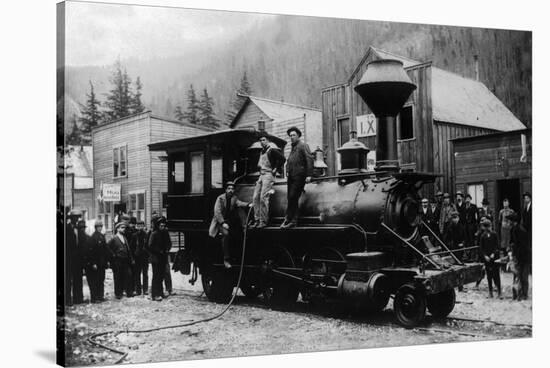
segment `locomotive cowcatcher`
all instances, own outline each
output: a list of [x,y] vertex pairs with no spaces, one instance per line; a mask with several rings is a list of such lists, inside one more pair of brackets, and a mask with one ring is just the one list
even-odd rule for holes
[[[323,176],[322,153],[317,155],[315,163],[317,174],[306,186],[300,199],[298,227],[280,230],[286,207],[286,180],[277,177],[270,200],[270,223],[266,228],[246,230],[246,245],[240,289],[246,297],[253,298],[263,295],[265,303],[277,305],[297,302],[300,293],[303,301],[333,300],[357,310],[378,311],[384,309],[393,294],[393,308],[398,322],[410,328],[422,322],[427,310],[435,317],[446,317],[455,306],[455,288],[482,279],[482,265],[478,263],[463,263],[458,250],[451,250],[421,222],[419,215],[419,190],[426,184],[433,183],[437,174],[400,170],[397,157],[396,116],[416,86],[409,80],[401,62],[394,60],[371,61],[356,90],[377,117],[376,165],[374,170],[366,170],[368,148],[352,136],[339,150],[341,168],[337,176]],[[149,150],[166,152],[168,164],[168,184],[167,207],[168,229],[184,234],[184,273],[189,274],[193,263],[194,281],[198,269],[206,296],[212,301],[226,303],[231,297],[239,275],[246,221],[244,211],[240,224],[231,233],[232,269],[223,267],[221,240],[207,235],[215,200],[224,191],[222,183],[231,180],[236,182],[235,195],[242,201],[251,202],[255,183],[259,174],[257,166],[260,150],[257,130],[234,129],[182,139],[151,144]],[[270,140],[282,150],[287,142],[271,135]]]

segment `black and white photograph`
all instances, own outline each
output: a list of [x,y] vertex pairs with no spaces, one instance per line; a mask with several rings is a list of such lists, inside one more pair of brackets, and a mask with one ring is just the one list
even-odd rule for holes
[[531,28],[455,21],[408,22],[391,15],[370,18],[367,4],[348,17],[251,9],[204,8],[184,1],[123,3],[67,0],[49,5],[55,16],[55,59],[56,169],[56,247],[49,246],[56,259],[49,276],[55,276],[55,342],[55,364],[68,367],[212,360],[215,365],[233,361],[219,358],[269,357],[284,354],[386,349],[387,358],[421,346],[455,346],[456,355],[442,358],[475,365],[461,347],[492,342],[503,356],[522,353],[505,347],[510,339],[528,344],[538,332],[533,313],[543,282],[532,263],[544,238],[532,236],[545,230],[532,225],[533,197],[542,210],[544,193],[534,182],[535,134],[544,122],[533,118],[533,92],[533,72],[535,32]]

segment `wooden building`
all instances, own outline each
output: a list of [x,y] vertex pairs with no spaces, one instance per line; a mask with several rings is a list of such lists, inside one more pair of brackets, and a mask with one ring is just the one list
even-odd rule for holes
[[[265,130],[269,133],[288,142],[287,129],[293,126],[297,127],[302,131],[303,135],[302,139],[308,144],[311,150],[315,150],[318,147],[322,147],[322,117],[321,110],[252,96],[244,96],[246,100],[231,123],[229,128],[243,128],[250,127],[258,129],[258,121],[265,121]],[[290,151],[290,145],[285,146],[285,155],[287,158]]]
[[[148,144],[169,140],[188,137],[200,134],[212,129],[156,116],[147,111],[97,126],[92,130],[93,164],[94,216],[103,220],[107,231],[111,231],[116,213],[120,210],[133,215],[139,220],[143,220],[149,224],[153,210],[160,214],[165,214],[165,202],[163,198],[167,191],[167,164],[163,157],[157,152],[149,152]],[[107,199],[119,196],[119,201],[111,201]]]
[[398,153],[401,168],[436,173],[442,175],[433,186],[426,187],[423,194],[430,197],[438,190],[452,193],[452,158],[450,140],[458,137],[475,136],[497,132],[524,129],[525,127],[484,84],[435,67],[429,62],[421,62],[370,47],[358,65],[345,83],[322,89],[323,148],[326,153],[329,174],[335,174],[338,170],[338,156],[336,149],[349,139],[350,130],[357,131],[359,139],[372,151],[368,154],[369,168],[374,167],[375,158],[376,119],[362,99],[354,90],[366,70],[369,61],[381,59],[396,59],[402,61],[408,75],[417,88],[406,103],[397,119]]
[[77,146],[69,145],[64,148],[63,152],[59,152],[63,170],[61,174],[63,182],[62,189],[63,190],[62,205],[68,210],[77,210],[82,212],[82,218],[86,220],[92,217],[93,201],[93,171],[92,146]]
[[474,202],[480,205],[483,198],[487,198],[493,208],[500,209],[504,198],[509,198],[510,207],[516,210],[520,210],[522,203],[522,193],[527,191],[531,192],[532,184],[532,139],[530,130],[521,130],[474,137],[456,138],[451,140],[454,164],[455,189],[471,194]]

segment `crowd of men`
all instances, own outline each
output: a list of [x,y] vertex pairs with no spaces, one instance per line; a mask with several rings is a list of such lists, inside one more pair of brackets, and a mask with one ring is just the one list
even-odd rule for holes
[[144,221],[137,221],[135,217],[121,215],[114,227],[114,235],[107,241],[103,231],[103,222],[95,221],[93,235],[86,234],[86,222],[80,218],[81,214],[77,211],[70,211],[69,220],[65,225],[65,304],[70,305],[83,303],[83,276],[85,276],[90,290],[90,301],[95,304],[105,300],[105,293],[104,289],[106,269],[111,268],[113,276],[115,298],[120,300],[123,296],[130,297],[138,295],[147,295],[149,291],[149,283],[148,270],[151,263],[153,276],[151,286],[151,300],[161,301],[165,296],[163,288],[163,282],[169,295],[173,293],[170,267],[169,262],[169,252],[172,246],[170,236],[166,228],[166,218],[153,213],[151,224],[151,230],[146,230]]
[[458,191],[455,196],[455,201],[451,201],[451,196],[447,193],[438,192],[431,203],[427,198],[423,198],[421,204],[420,217],[430,230],[425,229],[423,235],[427,236],[437,242],[436,237],[443,241],[451,250],[460,250],[456,255],[466,261],[479,261],[484,263],[489,287],[489,296],[493,298],[493,282],[496,286],[498,297],[501,297],[500,273],[503,268],[512,272],[514,276],[512,299],[517,300],[524,300],[528,298],[529,278],[531,267],[532,237],[532,195],[528,192],[523,193],[523,205],[521,211],[516,211],[511,208],[509,200],[505,197],[502,202],[502,207],[496,216],[494,210],[487,199],[483,199],[482,206],[478,208],[472,201],[472,196]]

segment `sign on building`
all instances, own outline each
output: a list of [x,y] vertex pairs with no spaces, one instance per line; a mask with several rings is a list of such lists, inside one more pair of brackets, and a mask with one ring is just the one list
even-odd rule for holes
[[119,202],[121,199],[121,185],[119,184],[110,184],[104,183],[102,186],[101,193],[101,197],[104,202]]
[[374,114],[367,114],[365,115],[361,115],[356,117],[356,121],[357,127],[358,137],[362,137],[375,136],[376,134],[376,119]]

